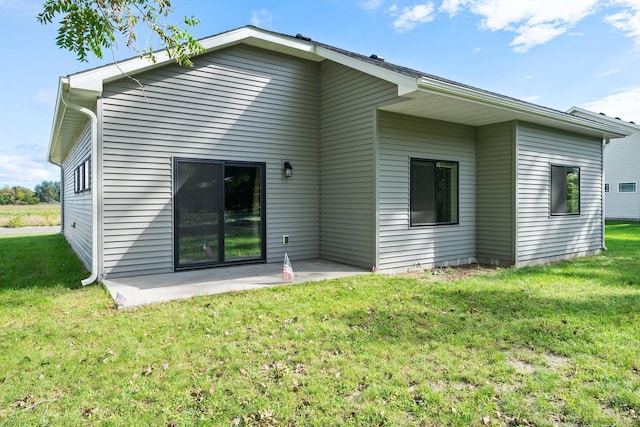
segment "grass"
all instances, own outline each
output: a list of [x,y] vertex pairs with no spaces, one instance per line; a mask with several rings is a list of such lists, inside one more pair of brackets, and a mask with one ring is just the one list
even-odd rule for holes
[[0,237],[0,425],[155,425],[174,426],[207,425],[462,425],[640,425],[640,224],[610,223],[607,228],[609,251],[599,256],[545,266],[465,276],[453,269],[402,276],[371,275],[192,299],[118,312],[102,287],[77,287],[85,273],[60,236]]
[[41,203],[36,205],[0,205],[0,227],[5,227],[14,228],[30,226],[53,226],[60,225],[60,215],[61,211],[60,204],[45,204]]

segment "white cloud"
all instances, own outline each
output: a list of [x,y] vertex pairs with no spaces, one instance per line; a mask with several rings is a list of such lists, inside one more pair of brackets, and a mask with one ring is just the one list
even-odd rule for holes
[[637,47],[640,48],[640,1],[636,0],[614,0],[612,3],[625,9],[621,11],[604,17],[604,21],[634,40]]
[[633,121],[640,124],[640,86],[618,90],[618,92],[598,100],[586,103],[580,107],[599,113],[601,112],[611,117],[618,117],[626,121]]
[[530,103],[534,103],[540,100],[542,98],[539,96],[531,96],[523,98],[523,101],[530,102]]
[[[416,25],[433,21],[435,8],[433,3],[426,3],[413,6],[414,7],[405,7],[395,21],[394,20],[393,27],[400,32],[404,32],[412,30]],[[394,4],[395,10],[397,10],[397,6]]]
[[525,52],[535,46],[547,43],[554,38],[567,32],[582,19],[595,12],[598,6],[598,0],[533,0],[444,0],[440,9],[454,16],[465,8],[481,18],[480,27],[485,30],[496,31],[509,31],[517,34],[510,44],[516,52]]
[[36,2],[21,0],[0,0],[0,9],[16,10],[31,14],[37,13],[41,11],[41,5]]
[[377,9],[381,6],[382,0],[370,0],[360,3],[360,7],[365,10],[373,10]]
[[254,26],[266,28],[271,28],[274,15],[266,9],[262,9],[258,11],[252,11],[251,16],[251,22]]
[[0,154],[0,187],[20,185],[31,189],[44,180],[50,180],[57,181],[60,179],[59,168],[47,163],[44,159],[38,160],[29,155],[16,154]]
[[617,73],[621,71],[621,69],[619,68],[615,68],[596,74],[596,77],[606,77]]
[[43,105],[47,107],[53,108],[55,106],[56,96],[57,96],[56,92],[52,90],[40,89],[34,96],[34,101],[38,104]]
[[[536,46],[543,45],[562,35],[581,36],[583,32],[573,30],[580,21],[595,13],[605,11],[604,21],[626,36],[632,38],[640,49],[640,0],[516,0],[443,0],[436,12],[431,2],[401,9],[396,3],[387,12],[395,18],[393,25],[400,32],[410,31],[418,24],[433,21],[437,12],[447,14],[452,17],[467,10],[480,18],[479,29],[491,31],[506,31],[516,34],[510,44],[515,52],[525,52]],[[381,0],[368,0],[365,4],[379,4]]]

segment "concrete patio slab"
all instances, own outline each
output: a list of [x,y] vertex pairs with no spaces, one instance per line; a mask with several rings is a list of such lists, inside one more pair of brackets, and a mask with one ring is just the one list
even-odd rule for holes
[[324,280],[366,273],[367,270],[319,259],[293,262],[293,267],[295,275],[295,282],[283,283],[282,278],[282,264],[263,264],[236,266],[206,269],[163,274],[110,279],[103,280],[104,284],[120,308],[126,308],[202,295],[208,295],[229,292],[263,288],[286,284]]

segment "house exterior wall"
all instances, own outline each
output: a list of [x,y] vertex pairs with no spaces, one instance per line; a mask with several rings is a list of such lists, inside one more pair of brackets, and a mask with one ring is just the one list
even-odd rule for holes
[[[517,213],[516,217],[517,223],[516,248],[517,246],[516,266],[539,264],[573,257],[598,253],[602,246],[602,180],[601,171],[602,157],[601,142],[598,138],[584,136],[520,122],[516,126]],[[580,167],[580,215],[550,215],[550,170],[551,164]]]
[[[246,46],[237,46],[194,59],[194,68],[186,69],[171,64],[136,76],[137,81],[125,78],[106,84],[102,102],[103,118],[102,141],[104,192],[104,271],[111,277],[172,272],[173,268],[173,252],[172,161],[174,157],[259,162],[266,163],[266,230],[267,262],[281,262],[286,249],[292,260],[319,257],[319,213],[320,208],[318,64]],[[282,161],[289,161],[293,167],[293,178],[284,178],[282,171]],[[282,246],[282,234],[290,235],[289,246]]]
[[397,86],[329,61],[324,61],[321,66],[321,118],[321,144],[320,167],[321,197],[320,219],[321,223],[320,256],[325,259],[370,268],[375,264],[376,228],[376,200],[375,196],[376,180],[376,137],[377,105],[397,97]]
[[515,128],[513,122],[494,124],[477,128],[478,150],[477,202],[477,258],[479,262],[494,265],[511,265],[514,261],[514,232],[515,214],[514,210],[515,190],[514,167],[514,136]]
[[92,262],[92,223],[91,192],[96,191],[95,184],[95,171],[91,171],[91,190],[76,193],[74,189],[74,177],[75,169],[89,157],[91,152],[91,131],[90,124],[88,121],[79,134],[75,144],[62,164],[62,197],[64,201],[64,207],[62,211],[64,228],[63,233],[66,239],[87,269],[90,269]]
[[[437,266],[467,264],[476,260],[476,139],[474,127],[451,123],[384,112],[380,112],[379,138],[380,142],[379,158],[379,268],[384,271],[406,270],[415,266],[430,268]],[[455,161],[459,162],[459,224],[411,227],[409,214],[410,208],[410,158]]]
[[[619,139],[613,139],[604,151],[605,171],[605,183],[609,184],[610,191],[605,194],[605,214],[607,219],[619,219],[640,221],[640,169],[637,164],[640,157],[640,129],[634,128],[632,135]],[[636,183],[636,192],[619,192],[619,183]]]

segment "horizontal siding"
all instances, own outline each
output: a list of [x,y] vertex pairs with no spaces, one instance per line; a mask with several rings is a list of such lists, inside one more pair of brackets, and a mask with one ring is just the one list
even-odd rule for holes
[[[319,181],[318,66],[314,63],[245,46],[238,46],[197,58],[192,69],[184,69],[171,64],[136,77],[142,85],[126,78],[107,84],[103,100],[104,252],[104,269],[110,277],[130,275],[173,272],[172,201],[172,161],[173,157],[260,162],[266,164],[267,262],[281,262],[285,249],[292,260],[319,257]],[[293,178],[284,179],[280,164],[286,160],[294,166]],[[283,234],[290,235],[290,243],[286,248],[281,243]]]
[[375,159],[374,155],[376,108],[378,104],[397,97],[397,88],[393,85],[329,61],[323,61],[321,68],[321,213],[321,229],[320,252],[321,258],[368,268],[375,264]]
[[[473,127],[450,123],[380,112],[379,192],[379,226],[380,230],[379,269],[384,270],[406,269],[416,265],[423,267],[468,263],[475,260],[476,218],[476,152],[475,131]],[[459,225],[410,227],[409,208],[409,170],[411,157],[455,161],[459,161]]]
[[[64,226],[63,234],[87,269],[91,269],[92,261],[92,223],[91,192],[96,188],[76,194],[74,190],[74,172],[77,166],[89,157],[91,152],[91,131],[90,124],[87,120],[77,140],[69,154],[62,163],[63,183],[63,215],[62,222]],[[94,172],[91,170],[91,178],[94,182]]]
[[[517,159],[518,165],[517,192],[518,196],[517,205],[518,214],[517,235],[517,265],[535,264],[584,254],[597,252],[601,248],[602,226],[602,217],[601,143],[599,139],[522,123],[517,124]],[[574,166],[580,167],[580,215],[550,216],[550,164]]]
[[478,147],[477,228],[477,257],[480,262],[501,265],[509,265],[513,263],[514,241],[514,209],[515,183],[513,175],[514,123],[502,123],[494,125],[484,126],[477,129]]
[[[610,192],[605,194],[605,212],[607,218],[615,219],[640,220],[640,169],[638,166],[638,159],[640,159],[640,130],[635,130],[633,134],[624,138],[613,140],[605,149],[604,160],[605,158],[605,182],[610,184]],[[622,193],[618,192],[618,184],[624,182],[635,182],[638,192],[634,193]]]

